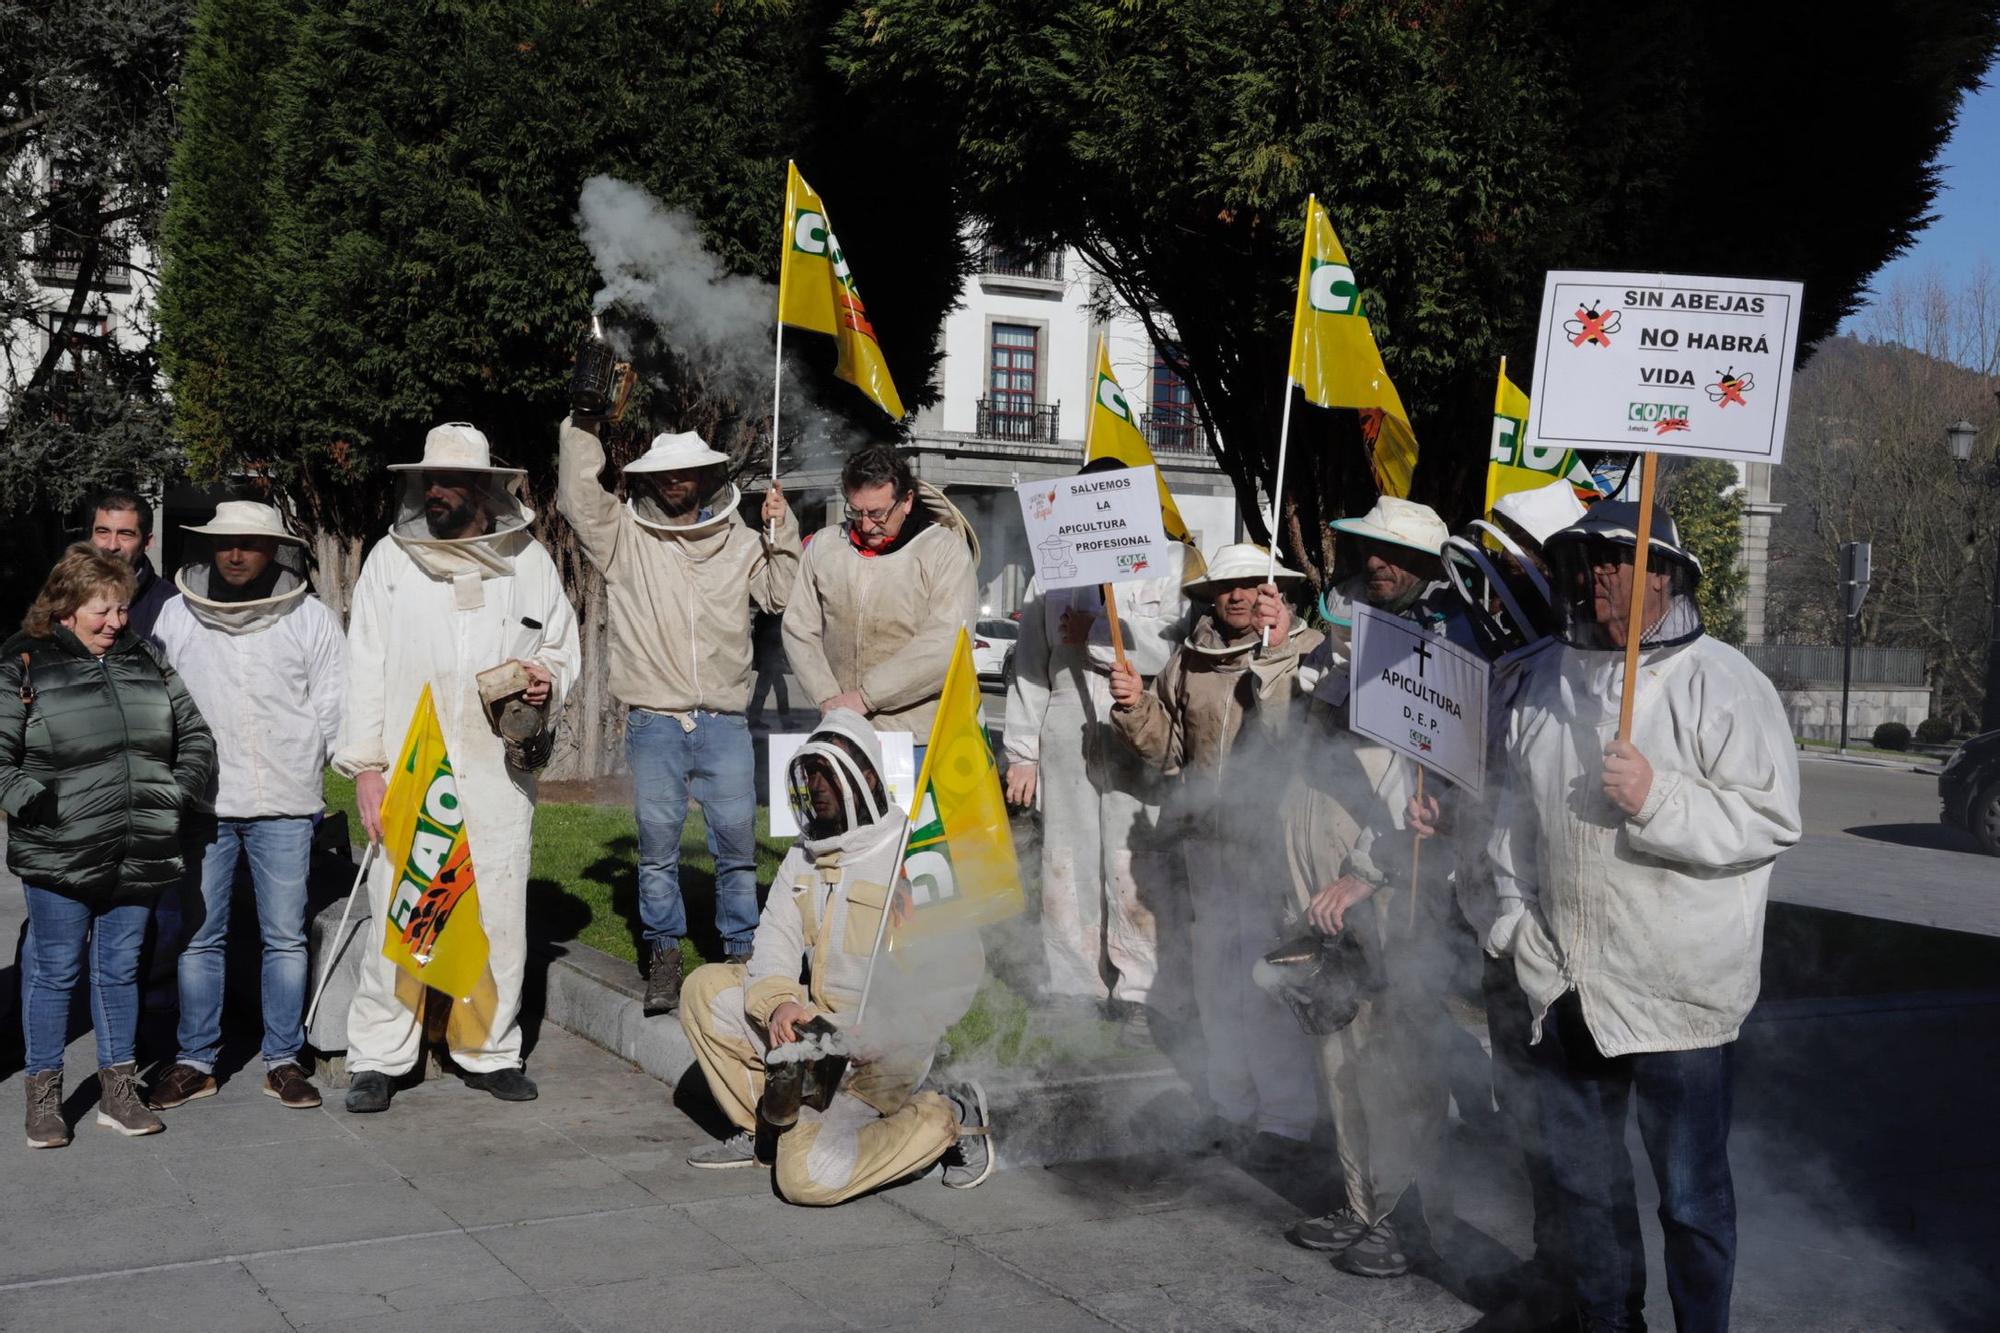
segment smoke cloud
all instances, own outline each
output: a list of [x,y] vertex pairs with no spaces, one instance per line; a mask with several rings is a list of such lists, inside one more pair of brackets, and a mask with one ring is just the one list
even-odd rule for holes
[[[672,421],[676,428],[701,428],[711,443],[750,463],[768,446],[777,291],[773,283],[731,271],[705,244],[699,223],[688,211],[670,208],[639,186],[602,174],[583,183],[576,222],[604,285],[593,296],[593,311],[614,316],[606,320],[605,337],[667,401],[666,415],[674,416],[673,400],[713,399],[714,418]],[[789,467],[833,463],[872,440],[819,402],[807,375],[786,375],[782,427]]]

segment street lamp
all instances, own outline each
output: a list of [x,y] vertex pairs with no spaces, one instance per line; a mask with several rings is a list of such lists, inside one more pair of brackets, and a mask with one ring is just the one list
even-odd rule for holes
[[[1983,731],[2000,730],[2000,555],[1996,555],[1981,727]],[[1969,474],[1969,466],[1978,430],[1970,421],[1962,419],[1946,428],[1947,444],[1962,478]],[[1988,467],[1978,478],[1988,487],[2000,492],[2000,463]]]

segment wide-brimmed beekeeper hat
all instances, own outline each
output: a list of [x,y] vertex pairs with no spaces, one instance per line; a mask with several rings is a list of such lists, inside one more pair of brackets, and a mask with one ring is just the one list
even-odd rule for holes
[[1552,536],[1582,519],[1588,512],[1572,486],[1567,480],[1559,480],[1544,486],[1509,493],[1500,497],[1494,502],[1492,511],[1496,518],[1504,519],[1525,534],[1539,546],[1545,544]]
[[207,524],[183,525],[183,531],[212,537],[233,536],[259,536],[306,546],[305,539],[287,530],[282,515],[274,506],[252,501],[223,501],[218,504],[214,516]]
[[1221,584],[1248,579],[1264,582],[1268,578],[1277,582],[1301,579],[1303,575],[1280,564],[1270,573],[1270,554],[1267,548],[1249,543],[1238,543],[1222,547],[1202,577],[1184,584],[1184,592],[1189,596],[1205,600],[1212,599]]
[[1372,540],[1406,547],[1437,556],[1450,533],[1446,524],[1429,506],[1390,496],[1382,496],[1365,516],[1357,518],[1345,518],[1332,521],[1329,526],[1336,531]]
[[423,458],[416,463],[389,464],[389,470],[401,472],[437,471],[484,472],[513,477],[525,477],[525,469],[497,465],[492,462],[489,442],[483,433],[469,423],[453,422],[439,425],[430,430],[425,439]]
[[623,467],[625,473],[647,473],[673,471],[688,471],[706,467],[729,464],[729,456],[715,450],[696,432],[661,433],[654,438],[646,452]]

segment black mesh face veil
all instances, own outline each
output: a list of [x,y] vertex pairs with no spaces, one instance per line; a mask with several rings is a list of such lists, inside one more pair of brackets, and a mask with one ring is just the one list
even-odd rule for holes
[[[1546,547],[1555,604],[1557,636],[1573,648],[1611,651],[1615,645],[1596,613],[1596,568],[1616,564],[1632,564],[1637,539],[1628,532],[1587,533],[1571,528],[1551,538]],[[1700,579],[1699,566],[1681,551],[1654,541],[1648,560],[1648,573],[1668,575],[1666,610],[1659,620],[1645,631],[1640,646],[1647,649],[1677,646],[1692,641],[1704,632],[1694,594]],[[1621,619],[1626,612],[1621,605],[1615,612]]]
[[1448,538],[1443,550],[1445,575],[1467,611],[1469,621],[1484,652],[1493,659],[1550,635],[1556,626],[1550,587],[1528,552],[1501,528],[1476,519],[1464,535]]
[[[853,746],[835,733],[817,732],[793,756],[787,770],[789,796],[797,826],[821,837],[852,830],[880,821],[888,814],[886,797],[877,793],[876,786],[868,780],[874,769],[865,758],[857,754]],[[815,813],[807,774],[814,771],[830,781],[841,798],[842,810],[839,828],[833,828]]]

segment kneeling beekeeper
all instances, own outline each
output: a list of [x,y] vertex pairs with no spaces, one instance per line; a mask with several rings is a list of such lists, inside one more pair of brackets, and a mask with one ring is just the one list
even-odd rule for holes
[[[858,713],[835,708],[790,761],[788,777],[801,835],[779,870],[756,930],[750,961],[704,965],[688,975],[679,1014],[716,1101],[739,1132],[689,1158],[692,1166],[713,1169],[759,1166],[760,1129],[775,1136],[776,1190],[796,1205],[833,1205],[944,1162],[944,1185],[964,1189],[983,1183],[995,1167],[983,1091],[973,1082],[922,1091],[939,1038],[968,1008],[984,971],[977,935],[971,931],[882,950],[885,911],[900,924],[909,908],[898,865],[907,819],[888,797],[876,733]],[[876,973],[865,1023],[859,1020],[873,959]]]

